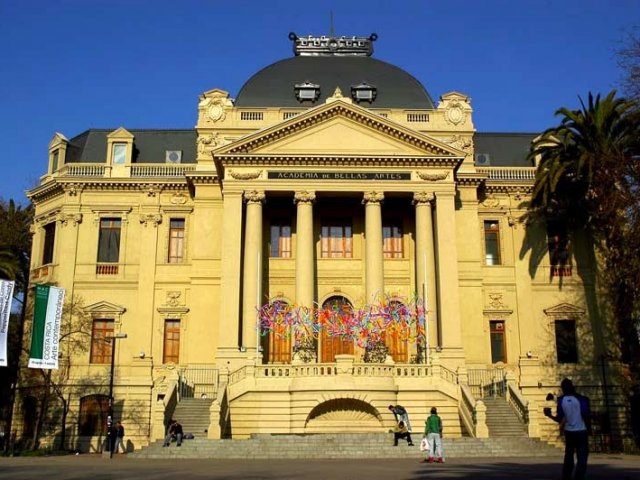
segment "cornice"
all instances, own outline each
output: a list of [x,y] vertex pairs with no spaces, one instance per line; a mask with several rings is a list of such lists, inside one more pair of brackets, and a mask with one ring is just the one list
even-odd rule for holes
[[489,183],[485,182],[484,186],[486,193],[501,193],[516,194],[528,196],[532,194],[533,188],[533,184],[528,183],[526,184],[522,183],[516,184],[501,184]]
[[423,167],[427,164],[431,167],[442,167],[456,170],[464,159],[456,157],[400,156],[320,156],[298,155],[253,155],[245,154],[233,155],[229,154],[216,157],[224,167],[236,166],[269,167],[314,166],[324,166],[349,167],[358,166],[369,167],[384,166],[407,167]]

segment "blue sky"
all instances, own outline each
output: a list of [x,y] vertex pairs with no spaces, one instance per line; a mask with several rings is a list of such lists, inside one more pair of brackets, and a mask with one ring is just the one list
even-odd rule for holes
[[329,11],[333,11],[335,31],[338,35],[366,35],[378,33],[374,56],[403,68],[420,80],[435,100],[448,91],[458,90],[471,96],[476,127],[479,131],[538,132],[554,124],[553,112],[560,106],[576,107],[578,95],[608,91],[618,86],[621,74],[615,63],[615,49],[634,25],[640,25],[640,1],[636,0],[386,0],[295,1],[133,0],[0,0],[0,139],[4,156],[0,196],[26,202],[24,190],[34,186],[46,170],[48,142],[57,130],[70,138],[89,128],[191,128],[195,125],[199,93],[217,87],[236,95],[245,80],[262,67],[292,55],[288,33],[321,35],[329,33]]

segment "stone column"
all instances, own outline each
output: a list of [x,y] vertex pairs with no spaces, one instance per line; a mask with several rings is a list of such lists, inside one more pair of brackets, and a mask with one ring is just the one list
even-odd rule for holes
[[239,342],[238,338],[240,315],[239,307],[240,303],[240,279],[242,228],[242,192],[228,192],[224,192],[223,206],[223,227],[221,264],[222,268],[221,289],[221,322],[223,326],[218,329],[219,340],[218,349],[218,358],[233,358],[237,357]]
[[435,347],[438,343],[438,310],[435,260],[434,237],[432,213],[432,203],[435,198],[434,193],[424,192],[414,192],[416,236],[416,290],[419,296],[425,296],[425,284],[426,286],[426,299],[429,316],[429,344]]
[[[455,219],[455,192],[437,192],[436,197],[436,234],[437,250],[439,314],[439,332],[441,344],[444,349],[451,349],[453,354],[462,353],[459,292],[458,258],[457,249],[457,239]],[[454,349],[459,351],[454,353]]]
[[363,203],[365,204],[365,272],[366,302],[374,302],[376,298],[381,300],[384,296],[383,244],[382,233],[382,225],[381,204],[384,198],[384,193],[372,191],[364,193]]
[[246,351],[257,355],[256,345],[257,339],[257,311],[261,302],[262,264],[261,254],[262,248],[262,205],[265,199],[264,192],[252,190],[244,193],[244,199],[247,204],[246,209],[246,218],[244,242],[243,289],[242,344]]
[[297,206],[295,276],[296,274],[295,285],[296,303],[300,306],[309,308],[313,307],[314,295],[314,247],[313,224],[313,202],[315,199],[315,192],[300,191],[295,193],[294,198],[294,202]]

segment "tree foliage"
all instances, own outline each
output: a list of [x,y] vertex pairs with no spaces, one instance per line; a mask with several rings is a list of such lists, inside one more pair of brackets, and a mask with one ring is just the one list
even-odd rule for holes
[[623,70],[622,88],[627,97],[634,100],[636,104],[640,103],[640,27],[636,27],[633,31],[629,33],[622,46],[616,53],[619,67]]
[[586,103],[580,98],[580,108],[575,110],[561,108],[555,113],[560,119],[560,124],[543,132],[532,144],[529,157],[538,164],[530,211],[531,215],[562,222],[571,229],[584,229],[600,253],[604,263],[603,273],[609,298],[624,342],[623,351],[627,361],[636,361],[640,356],[638,345],[637,324],[640,313],[640,260],[637,253],[640,246],[640,163],[639,150],[640,128],[633,102],[617,97],[613,90],[604,98],[590,94]]

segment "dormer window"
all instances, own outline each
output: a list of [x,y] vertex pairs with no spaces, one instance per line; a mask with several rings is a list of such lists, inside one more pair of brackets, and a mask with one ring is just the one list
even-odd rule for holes
[[57,171],[59,167],[59,150],[55,150],[52,154],[52,171]]
[[313,102],[317,101],[320,96],[320,86],[309,82],[305,82],[300,84],[296,84],[294,87],[296,97],[299,102],[309,101]]
[[127,143],[114,143],[112,153],[112,165],[124,165],[126,161],[126,155]]
[[363,102],[367,102],[372,103],[376,99],[377,93],[377,88],[364,82],[360,84],[351,87],[351,93],[352,99],[358,103]]

